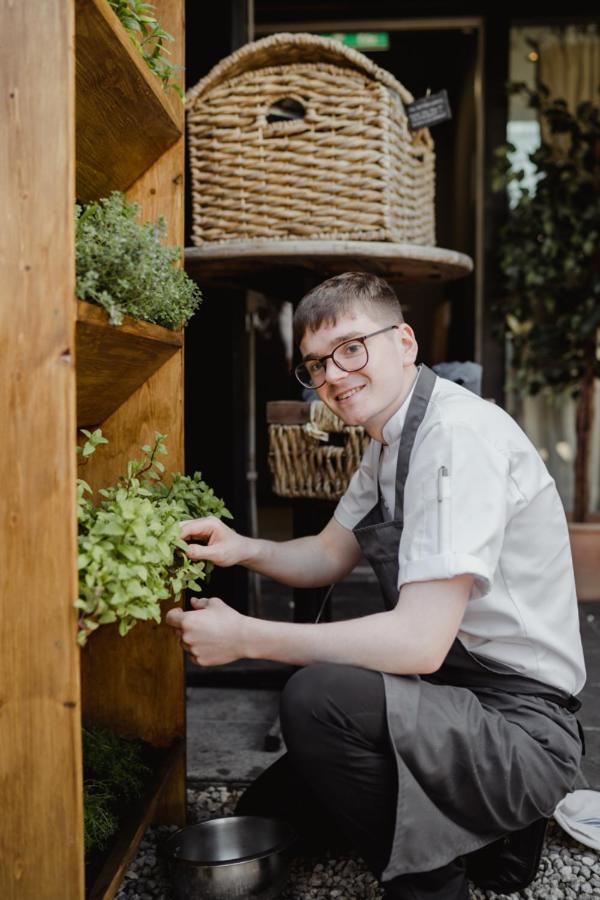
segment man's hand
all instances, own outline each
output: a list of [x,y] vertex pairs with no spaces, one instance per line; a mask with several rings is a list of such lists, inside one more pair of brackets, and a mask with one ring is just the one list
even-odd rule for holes
[[234,610],[217,597],[199,598],[193,597],[191,601],[194,610],[187,612],[177,608],[172,609],[167,613],[166,622],[179,633],[180,643],[184,650],[189,653],[194,663],[201,666],[222,665],[244,657],[244,624],[246,617]]
[[[192,560],[207,560],[218,566],[227,567],[242,563],[250,554],[250,539],[242,536],[226,525],[219,519],[211,516],[183,522],[180,537],[189,544],[187,555]],[[190,539],[201,540],[203,544],[189,543]]]

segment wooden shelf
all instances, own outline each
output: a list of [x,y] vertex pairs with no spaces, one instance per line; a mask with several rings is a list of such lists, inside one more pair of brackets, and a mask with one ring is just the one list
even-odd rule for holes
[[174,331],[149,323],[127,317],[121,326],[110,325],[108,314],[102,307],[79,300],[76,328],[77,411],[77,427],[98,425],[112,413],[173,355],[183,346],[183,331]]
[[171,775],[180,763],[184,753],[185,742],[179,739],[168,749],[151,782],[148,786],[141,801],[132,811],[131,815],[122,824],[107,858],[92,884],[86,892],[86,900],[112,900],[121,882],[127,867],[134,857],[144,832],[153,820],[158,801]]
[[439,282],[462,278],[472,272],[473,263],[470,257],[459,252],[437,247],[380,242],[333,240],[259,240],[225,242],[185,248],[185,269],[201,284],[238,289],[247,288],[270,291],[293,290],[296,282],[300,291],[304,293],[306,281],[312,278],[316,281],[351,270],[361,270],[380,275],[393,283],[426,281]]
[[159,79],[148,67],[132,43],[126,30],[106,0],[76,0],[76,195],[79,200],[88,201],[107,195],[110,191],[127,189],[172,145],[181,137],[183,128],[183,105],[175,93],[166,94]]

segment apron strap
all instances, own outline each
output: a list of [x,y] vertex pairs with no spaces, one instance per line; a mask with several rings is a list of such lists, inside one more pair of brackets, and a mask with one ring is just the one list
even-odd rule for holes
[[410,458],[417,431],[424,417],[437,377],[433,371],[426,366],[422,364],[412,395],[402,431],[397,463],[396,476],[395,509],[394,507],[393,518],[403,522],[404,506],[404,492],[405,482],[408,474]]

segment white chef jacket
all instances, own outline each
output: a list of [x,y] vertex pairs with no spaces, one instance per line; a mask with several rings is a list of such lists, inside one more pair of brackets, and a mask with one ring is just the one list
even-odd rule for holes
[[[520,427],[503,409],[448,380],[438,377],[423,421],[417,433],[411,456],[404,497],[404,527],[399,547],[398,589],[407,583],[451,578],[464,573],[475,576],[471,594],[458,635],[463,644],[483,661],[500,661],[522,674],[576,695],[586,681],[568,529],[564,510],[554,482],[537,451]],[[382,500],[391,519],[395,500],[395,479],[398,448],[411,393],[383,428],[384,445],[372,439],[333,516],[344,527],[351,530],[377,502],[376,482],[378,469]]]

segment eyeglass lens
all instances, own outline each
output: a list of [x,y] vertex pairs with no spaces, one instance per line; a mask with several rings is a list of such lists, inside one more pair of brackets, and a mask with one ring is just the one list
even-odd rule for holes
[[[331,356],[332,361],[341,369],[347,372],[356,371],[365,366],[368,360],[368,354],[364,342],[355,340],[344,342],[335,349]],[[311,388],[319,388],[325,383],[326,363],[319,359],[315,359],[299,365],[296,369],[296,373],[299,380],[304,386]]]

